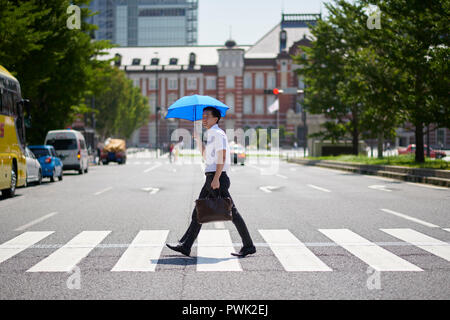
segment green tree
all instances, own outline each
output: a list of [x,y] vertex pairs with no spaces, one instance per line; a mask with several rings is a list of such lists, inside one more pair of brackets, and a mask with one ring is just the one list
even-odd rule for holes
[[87,8],[81,8],[81,29],[71,29],[67,28],[67,8],[72,4],[81,6],[88,4],[89,0],[70,1],[66,0],[54,0],[50,1],[38,0],[18,1],[0,0],[0,62],[17,77],[21,84],[23,97],[30,99],[31,107],[32,127],[27,130],[27,136],[30,143],[42,143],[48,130],[63,128],[71,123],[74,115],[72,111],[74,105],[79,105],[84,96],[89,83],[88,79],[90,72],[95,66],[104,62],[97,61],[94,57],[110,46],[107,41],[92,41],[90,35],[96,27],[85,22],[86,18],[91,14]]

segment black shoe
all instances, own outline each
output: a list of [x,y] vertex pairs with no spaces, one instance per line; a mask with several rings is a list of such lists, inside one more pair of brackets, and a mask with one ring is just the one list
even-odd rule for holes
[[181,253],[187,256],[190,256],[190,249],[185,248],[183,245],[179,244],[175,246],[169,245],[171,244],[166,244],[167,247],[173,250]]
[[231,255],[239,257],[244,257],[249,254],[253,254],[256,253],[256,249],[255,246],[251,246],[253,247],[244,247],[238,252],[240,253],[231,253]]

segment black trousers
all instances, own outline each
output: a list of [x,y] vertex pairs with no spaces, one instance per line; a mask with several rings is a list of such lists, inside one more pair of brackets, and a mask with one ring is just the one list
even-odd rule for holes
[[[242,240],[244,247],[252,247],[253,243],[249,233],[246,225],[243,219],[236,208],[233,200],[232,213],[232,221],[235,226]],[[200,231],[202,224],[199,224],[197,220],[197,212],[195,206],[192,213],[192,219],[190,224],[187,230],[181,239],[179,240],[182,245],[189,249],[191,248]],[[222,172],[222,173],[219,179],[220,185],[219,190],[220,194],[224,197],[231,197],[228,190],[230,186],[230,180],[226,172]],[[204,198],[210,193],[214,193],[211,187],[211,183],[214,177],[214,173],[207,173],[205,182],[198,198]]]

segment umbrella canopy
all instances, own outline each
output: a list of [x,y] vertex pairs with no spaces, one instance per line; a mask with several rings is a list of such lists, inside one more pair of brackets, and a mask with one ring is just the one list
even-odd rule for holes
[[228,106],[216,99],[209,96],[195,95],[191,95],[180,98],[169,107],[167,114],[165,118],[173,118],[184,119],[192,121],[202,120],[203,108],[210,106],[215,108],[219,110],[221,114],[221,117],[225,117],[226,112],[229,108]]

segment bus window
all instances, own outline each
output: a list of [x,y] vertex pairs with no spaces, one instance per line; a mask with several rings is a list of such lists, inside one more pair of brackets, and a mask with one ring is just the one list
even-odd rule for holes
[[0,114],[4,113],[3,112],[3,92],[4,91],[0,90]]

